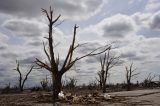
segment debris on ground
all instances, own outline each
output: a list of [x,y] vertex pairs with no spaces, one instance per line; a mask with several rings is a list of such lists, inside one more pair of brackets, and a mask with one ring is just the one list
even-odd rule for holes
[[110,100],[111,99],[111,95],[110,95],[106,93],[105,92],[103,96],[105,100]]
[[58,95],[58,98],[61,100],[65,99],[64,98],[64,94],[62,90]]
[[[112,99],[111,95],[107,94],[108,93],[101,94],[97,92],[96,92],[81,94],[78,95],[77,93],[77,95],[72,93],[63,93],[63,91],[61,91],[58,95],[60,101],[65,103],[74,104],[86,104],[84,105],[89,104],[100,104],[98,103],[103,102],[108,101],[106,102],[112,101],[113,97]],[[50,97],[47,93],[47,95],[39,95],[39,99],[40,97],[41,99],[42,100],[38,99],[42,102],[46,101],[44,100],[48,101],[50,101],[53,99],[49,99],[53,96],[51,94]]]

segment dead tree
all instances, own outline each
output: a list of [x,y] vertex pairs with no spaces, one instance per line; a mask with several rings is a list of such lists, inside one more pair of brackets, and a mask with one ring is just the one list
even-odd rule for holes
[[103,92],[104,94],[106,91],[106,82],[109,74],[109,70],[110,70],[115,66],[118,64],[119,58],[118,56],[113,56],[110,54],[111,50],[111,48],[109,48],[107,53],[105,53],[103,57],[104,58],[100,57],[101,70],[97,73],[98,75],[98,79],[97,79],[100,85],[100,88]]
[[48,80],[47,75],[45,79],[44,79],[40,82],[41,86],[43,89],[43,90],[47,90],[46,89],[48,86]]
[[59,66],[60,59],[58,55],[57,57],[55,56],[54,45],[53,47],[54,42],[52,30],[53,30],[53,26],[54,26],[58,25],[56,24],[59,19],[61,16],[60,14],[57,18],[53,19],[53,11],[50,6],[50,11],[48,12],[47,10],[43,9],[42,10],[45,14],[46,15],[49,22],[48,27],[49,28],[48,37],[44,37],[47,39],[48,45],[49,50],[46,49],[46,45],[44,44],[43,43],[44,49],[44,51],[47,57],[47,62],[40,61],[37,57],[35,63],[41,68],[43,68],[47,70],[51,73],[53,89],[53,103],[55,103],[57,98],[58,98],[58,94],[61,90],[62,86],[61,79],[62,79],[62,75],[66,72],[78,61],[86,57],[91,56],[97,55],[102,53],[109,49],[109,45],[106,45],[93,50],[86,54],[79,57],[77,57],[73,59],[74,51],[79,47],[83,45],[81,44],[79,44],[75,45],[76,35],[77,25],[74,26],[73,37],[71,44],[69,48],[66,56],[64,60],[63,64],[60,69]]
[[98,73],[97,71],[98,78],[95,79],[97,80],[99,84],[100,89],[101,91],[103,87],[102,82],[102,75],[100,75],[104,72],[99,71]]
[[76,88],[77,80],[76,78],[72,77],[71,76],[67,82],[66,80],[66,84],[65,87],[71,90],[74,90]]
[[145,87],[152,87],[152,84],[153,80],[156,76],[157,75],[152,75],[150,72],[147,77],[144,79],[143,83]]
[[16,70],[19,74],[19,88],[22,93],[24,86],[24,85],[26,81],[27,80],[29,75],[33,69],[34,65],[33,67],[33,64],[25,76],[23,80],[23,77],[19,67],[20,66],[18,61],[16,61],[17,66],[16,69],[13,70]]
[[126,76],[127,86],[127,90],[130,91],[131,89],[131,82],[132,78],[137,76],[137,75],[141,73],[136,73],[136,71],[135,73],[136,69],[137,68],[133,69],[133,64],[132,62],[128,68],[127,66],[125,67],[126,71]]

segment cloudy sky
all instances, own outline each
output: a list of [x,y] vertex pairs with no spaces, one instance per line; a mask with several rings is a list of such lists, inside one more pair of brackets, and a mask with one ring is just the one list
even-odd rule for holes
[[[43,52],[42,46],[42,42],[45,41],[44,37],[47,36],[47,20],[43,13],[41,12],[41,8],[49,9],[50,4],[54,10],[54,14],[55,18],[60,13],[62,16],[59,22],[62,23],[55,28],[54,29],[54,37],[55,41],[58,46],[54,49],[60,54],[61,60],[63,60],[70,43],[72,37],[73,27],[76,23],[79,27],[77,31],[76,43],[89,43],[84,47],[79,49],[75,55],[82,55],[95,48],[102,45],[107,44],[114,42],[119,47],[112,51],[115,55],[120,56],[123,63],[116,67],[110,71],[111,75],[110,74],[109,82],[122,82],[126,79],[124,79],[125,66],[132,62],[137,69],[137,73],[138,72],[142,73],[134,80],[143,80],[150,72],[157,75],[160,75],[160,46],[160,1],[158,0],[0,0],[0,69],[0,86],[4,86],[5,84],[10,82],[14,85],[17,83],[18,73],[13,70],[16,66],[16,60],[20,61],[22,71],[25,73],[30,66],[37,57],[45,61],[46,57]],[[73,76],[77,79],[79,84],[86,83],[94,80],[96,74],[100,69],[100,64],[98,59],[94,57],[90,57],[78,62],[75,66],[78,70],[71,70],[66,74],[64,78],[72,77]],[[45,70],[34,70],[30,76],[28,81],[27,86],[32,82],[32,84],[38,84],[42,78],[50,74]]]

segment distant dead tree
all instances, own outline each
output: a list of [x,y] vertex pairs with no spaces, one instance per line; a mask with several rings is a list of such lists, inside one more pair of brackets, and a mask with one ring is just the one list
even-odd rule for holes
[[70,77],[68,81],[66,81],[65,87],[73,90],[75,89],[77,83],[77,79],[73,77]]
[[106,45],[102,47],[97,48],[93,50],[86,54],[79,57],[75,57],[73,60],[74,51],[79,47],[83,45],[84,44],[79,44],[75,45],[76,33],[77,28],[78,28],[76,24],[74,27],[73,38],[70,46],[68,50],[67,54],[65,58],[62,66],[60,67],[59,68],[60,64],[59,65],[60,59],[58,55],[56,58],[55,54],[54,45],[53,47],[54,41],[52,34],[53,26],[55,27],[57,22],[61,16],[60,14],[57,18],[53,19],[53,11],[50,6],[50,10],[48,11],[44,9],[42,9],[42,12],[46,15],[49,22],[48,29],[49,27],[48,37],[44,37],[47,39],[48,45],[49,50],[46,49],[46,46],[43,42],[43,48],[45,53],[47,57],[47,62],[40,61],[37,57],[35,63],[40,67],[38,68],[43,68],[47,70],[51,73],[53,89],[53,103],[55,103],[57,98],[58,98],[58,94],[61,90],[62,86],[61,79],[62,79],[62,75],[68,71],[76,62],[86,57],[91,56],[97,55],[102,53],[106,51],[111,46],[107,45]]
[[128,68],[127,66],[125,67],[126,73],[126,77],[127,85],[127,89],[128,91],[131,90],[131,82],[132,78],[137,76],[137,75],[141,73],[136,73],[136,71],[135,73],[136,69],[137,68],[133,69],[133,61]]
[[46,75],[46,78],[41,81],[40,83],[44,91],[45,89],[46,91],[47,86],[48,88],[48,82],[49,84],[48,79]]
[[98,86],[96,82],[97,81],[90,81],[88,84],[87,88],[89,89],[87,90],[94,90],[98,88]]
[[33,69],[35,67],[32,65],[27,73],[23,79],[22,72],[20,70],[19,66],[20,66],[18,61],[16,61],[17,66],[16,69],[13,70],[16,70],[19,74],[19,88],[22,93],[24,86],[24,85],[26,81],[27,80],[29,75]]
[[110,54],[111,52],[111,48],[109,48],[107,53],[105,53],[103,57],[100,57],[101,70],[96,74],[98,74],[98,78],[97,81],[99,82],[100,86],[100,88],[103,92],[104,94],[106,91],[106,82],[109,75],[109,70],[110,70],[118,64],[119,60],[120,57],[114,55],[114,56]]
[[143,83],[145,87],[151,87],[152,86],[152,82],[153,80],[156,76],[157,75],[152,75],[150,72],[147,77],[144,79]]

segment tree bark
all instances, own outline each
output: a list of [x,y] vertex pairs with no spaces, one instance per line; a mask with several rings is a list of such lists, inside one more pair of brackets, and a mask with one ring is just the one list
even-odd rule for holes
[[102,82],[100,80],[100,91],[102,88]]
[[106,81],[103,81],[103,93],[106,93]]
[[20,91],[23,92],[23,87],[20,87]]
[[53,102],[56,102],[57,98],[58,100],[58,95],[62,88],[61,79],[62,79],[62,75],[58,73],[56,74],[52,74],[52,78],[53,82],[52,86],[53,88]]
[[127,83],[127,91],[130,91],[131,89],[131,85],[129,80]]

